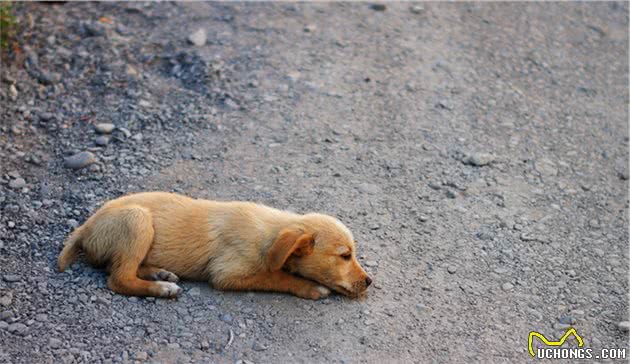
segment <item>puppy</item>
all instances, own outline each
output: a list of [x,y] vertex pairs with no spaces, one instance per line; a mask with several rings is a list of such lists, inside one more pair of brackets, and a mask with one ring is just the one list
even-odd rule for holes
[[215,288],[227,290],[254,290],[284,292],[308,299],[317,299],[327,296],[331,289],[348,296],[354,297],[365,291],[372,281],[357,261],[353,235],[343,224],[333,217],[314,213],[301,215],[247,202],[223,202],[195,199],[176,194],[160,192],[151,192],[128,195],[108,202],[69,236],[58,259],[58,269],[62,272],[83,252],[92,265],[106,268],[109,274],[108,285],[113,291],[127,295],[165,297],[176,297],[182,290],[176,283],[179,279],[206,280]]

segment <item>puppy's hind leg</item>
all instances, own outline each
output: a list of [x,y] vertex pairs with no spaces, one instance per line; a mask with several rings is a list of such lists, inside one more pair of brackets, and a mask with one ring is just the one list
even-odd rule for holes
[[152,217],[149,211],[139,206],[131,206],[111,211],[108,225],[112,228],[109,232],[110,237],[117,240],[110,263],[110,276],[108,280],[108,286],[115,292],[127,295],[163,297],[175,297],[181,292],[181,288],[172,282],[154,282],[138,278],[140,264],[144,259],[151,246],[154,236]]

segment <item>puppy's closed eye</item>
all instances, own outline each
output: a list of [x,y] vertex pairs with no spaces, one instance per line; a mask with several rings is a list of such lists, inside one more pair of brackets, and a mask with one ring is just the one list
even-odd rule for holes
[[348,252],[349,253],[345,253],[341,255],[341,258],[345,260],[350,260],[352,256],[352,254]]

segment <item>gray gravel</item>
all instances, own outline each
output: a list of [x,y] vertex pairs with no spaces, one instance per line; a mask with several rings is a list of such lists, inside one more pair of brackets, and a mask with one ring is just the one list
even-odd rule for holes
[[[197,363],[522,362],[529,359],[525,338],[532,329],[556,338],[572,324],[592,348],[628,346],[628,3],[388,3],[384,6],[362,3],[129,3],[14,3],[21,29],[19,54],[3,54],[0,91],[0,363],[118,363],[122,362]],[[315,302],[280,294],[219,292],[200,282],[183,282],[184,294],[177,300],[130,298],[111,294],[104,273],[81,262],[62,275],[55,271],[56,257],[67,234],[107,200],[127,193],[150,190],[174,191],[202,198],[250,200],[300,212],[319,211],[337,216],[355,232],[360,260],[375,279],[367,297],[353,301],[337,295]],[[201,28],[206,32],[204,44],[191,45],[188,37]]]

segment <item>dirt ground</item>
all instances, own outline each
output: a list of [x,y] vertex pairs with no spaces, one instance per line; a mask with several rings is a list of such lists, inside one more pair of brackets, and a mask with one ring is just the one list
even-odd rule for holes
[[[19,27],[18,46],[3,54],[0,95],[0,357],[1,363],[364,363],[507,363],[531,361],[526,344],[530,330],[556,339],[573,326],[591,348],[628,348],[628,275],[628,3],[388,3],[383,7],[362,3],[159,3],[13,3]],[[255,201],[298,212],[321,211],[340,218],[356,236],[360,260],[375,280],[366,297],[356,300],[335,295],[316,302],[281,294],[218,292],[202,282],[183,282],[184,293],[176,301],[118,296],[106,288],[106,274],[81,262],[62,275],[54,269],[65,236],[105,201],[127,193],[148,190],[175,191],[200,198]],[[102,123],[115,125],[114,131],[95,130]]]

